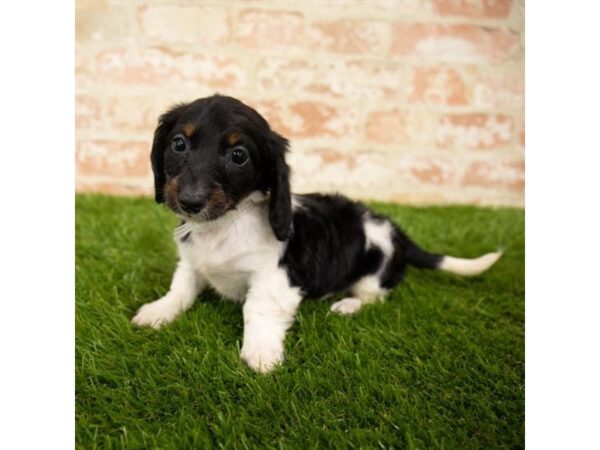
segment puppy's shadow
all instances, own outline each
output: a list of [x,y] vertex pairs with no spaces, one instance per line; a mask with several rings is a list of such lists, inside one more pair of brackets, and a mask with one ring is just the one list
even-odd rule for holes
[[206,332],[214,335],[224,341],[232,341],[241,340],[243,333],[243,324],[242,303],[234,302],[225,299],[210,287],[208,287],[198,296],[193,307],[182,315],[185,321],[193,320]]

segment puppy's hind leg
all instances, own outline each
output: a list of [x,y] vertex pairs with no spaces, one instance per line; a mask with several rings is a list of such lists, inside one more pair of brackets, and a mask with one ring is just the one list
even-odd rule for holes
[[345,298],[333,304],[330,309],[337,314],[346,315],[350,315],[359,311],[362,307],[364,305],[384,300],[388,290],[381,287],[380,284],[379,277],[375,275],[371,275],[361,278],[351,289],[351,294],[354,296]]

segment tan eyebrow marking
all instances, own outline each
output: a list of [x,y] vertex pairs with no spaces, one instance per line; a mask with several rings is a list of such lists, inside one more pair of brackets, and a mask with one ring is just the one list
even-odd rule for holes
[[238,132],[233,132],[226,137],[226,141],[229,146],[232,146],[238,143],[240,139],[240,133]]
[[189,138],[197,131],[197,127],[196,125],[192,123],[187,123],[189,124],[185,124],[182,128],[184,135]]

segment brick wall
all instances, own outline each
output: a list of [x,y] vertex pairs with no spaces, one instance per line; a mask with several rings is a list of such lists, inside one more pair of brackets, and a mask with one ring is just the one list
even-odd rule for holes
[[207,2],[177,1],[76,1],[76,134],[77,190],[139,195],[151,193],[152,181],[148,157],[157,116],[172,104],[219,92],[238,97],[261,112],[276,130],[293,141],[290,157],[295,191],[340,191],[355,197],[413,203],[456,203],[524,205],[524,0],[343,0],[269,1],[259,0]]

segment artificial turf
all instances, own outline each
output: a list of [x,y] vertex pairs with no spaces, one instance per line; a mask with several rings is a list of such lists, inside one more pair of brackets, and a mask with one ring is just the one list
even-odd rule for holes
[[269,375],[256,375],[238,359],[243,324],[240,305],[220,300],[216,294],[205,291],[191,310],[160,331],[134,328],[129,322],[138,307],[165,294],[176,263],[176,249],[171,237],[176,218],[149,199],[80,195],[76,199],[76,443],[78,448],[150,448],[173,449],[200,448],[446,448],[467,449],[518,448],[524,446],[524,211],[518,208],[488,209],[464,206],[419,208],[373,203],[375,210],[390,215],[421,245],[432,251],[470,258],[502,246],[506,255],[488,272],[472,279],[431,271],[408,270],[406,280],[393,291],[387,302],[365,307],[353,318],[329,313],[330,300],[304,302],[286,340],[286,362]]

